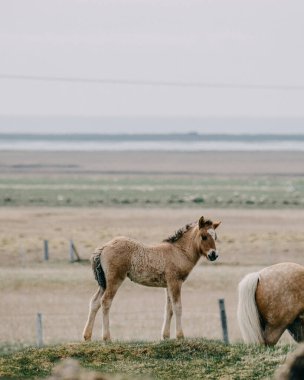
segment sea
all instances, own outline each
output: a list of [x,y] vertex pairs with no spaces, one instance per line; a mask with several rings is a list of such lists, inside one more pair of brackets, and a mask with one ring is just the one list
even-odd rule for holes
[[304,134],[203,134],[192,132],[193,133],[143,134],[100,134],[96,133],[84,134],[48,134],[0,133],[0,151],[113,151],[179,151],[183,152],[206,151],[294,151],[304,152]]

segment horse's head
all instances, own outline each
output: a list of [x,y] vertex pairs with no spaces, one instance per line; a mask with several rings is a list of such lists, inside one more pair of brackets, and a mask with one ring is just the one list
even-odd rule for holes
[[217,236],[215,230],[221,223],[220,221],[216,222],[213,222],[209,220],[205,220],[202,215],[198,223],[198,230],[196,240],[198,246],[198,250],[200,255],[204,255],[207,259],[211,261],[215,261],[218,257],[218,253],[216,249],[216,245],[215,243]]

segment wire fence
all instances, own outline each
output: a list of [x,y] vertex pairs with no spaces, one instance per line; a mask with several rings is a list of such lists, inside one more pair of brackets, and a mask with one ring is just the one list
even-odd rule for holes
[[[51,311],[52,301],[38,298],[35,303],[41,302],[41,309],[33,313],[33,303],[31,307],[31,312],[22,311],[15,314],[7,314],[0,310],[0,318],[2,330],[0,326],[0,342],[35,344],[39,346],[44,344],[61,343],[82,340],[82,332],[87,316],[87,312],[75,312],[76,307],[72,307],[72,312],[61,312],[56,310],[65,307],[64,303],[56,301],[55,311]],[[111,313],[111,329],[113,337],[124,340],[159,340],[160,332],[163,321],[163,308],[155,307],[140,308],[138,304],[134,310],[121,309],[117,312],[118,308]],[[217,302],[215,298],[211,305],[203,305],[199,308],[191,307],[190,312],[185,306],[183,314],[183,323],[186,336],[195,337],[205,337],[211,339],[220,339],[229,342],[228,325],[224,301],[217,306]],[[50,262],[59,259],[50,247],[48,240],[41,240],[40,245],[39,261]],[[64,256],[65,262],[73,262],[81,259],[75,244],[72,240],[68,240]],[[27,264],[27,250],[21,246],[19,253],[20,262],[22,267]],[[94,330],[96,339],[101,337],[101,312],[97,318]],[[232,320],[231,332],[234,337],[236,322]],[[174,336],[174,317],[170,333]],[[57,276],[52,283],[58,281]]]
[[[45,344],[60,343],[82,340],[82,330],[88,314],[81,313],[77,314],[55,312],[35,313],[9,314],[0,313],[0,320],[5,329],[2,335],[2,341],[12,344],[17,343],[21,343],[36,344],[39,348]],[[126,340],[155,340],[159,339],[163,316],[159,311],[152,312],[146,309],[141,309],[134,311],[126,311],[111,314],[111,329],[115,338]],[[183,317],[183,323],[186,331],[193,337],[203,336],[213,339],[222,339],[228,344],[228,331],[225,307],[223,300],[219,300],[222,306],[219,313],[197,310],[192,310],[190,314],[186,313]],[[101,318],[97,318],[94,331],[97,339],[101,337]],[[174,336],[174,317],[171,328],[172,336]]]

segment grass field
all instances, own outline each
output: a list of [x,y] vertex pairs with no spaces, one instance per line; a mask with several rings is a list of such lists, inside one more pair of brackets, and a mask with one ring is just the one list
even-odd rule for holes
[[[241,337],[236,321],[237,291],[238,281],[246,274],[278,262],[291,261],[303,264],[304,238],[304,207],[303,154],[252,154],[216,153],[194,154],[144,153],[88,154],[0,152],[0,356],[0,377],[20,379],[46,376],[57,360],[71,356],[79,359],[82,365],[108,373],[149,374],[158,379],[178,379],[193,378],[216,379],[260,379],[269,377],[293,347],[293,340],[285,333],[278,347],[270,349],[240,345]],[[119,340],[105,347],[97,341],[89,344],[79,343],[87,315],[89,299],[97,287],[88,262],[69,264],[69,242],[72,238],[82,258],[88,260],[93,249],[118,235],[129,236],[150,245],[159,242],[187,223],[197,220],[202,215],[215,220],[223,220],[218,232],[217,248],[221,251],[219,261],[212,263],[202,260],[192,272],[183,287],[183,324],[186,337],[192,338],[183,342],[159,342],[165,297],[163,289],[140,287],[126,280],[115,298],[111,312],[111,327],[113,339]],[[218,298],[225,298],[231,346],[223,346],[218,304]],[[42,312],[45,348],[39,350],[32,348],[16,351],[16,347],[35,346],[35,320],[37,312]],[[48,262],[43,261],[43,245],[45,238],[49,243],[50,258]],[[99,340],[101,333],[101,320],[98,314],[93,337]]]
[[283,178],[262,177],[250,178],[178,178],[134,176],[112,176],[99,178],[95,177],[51,178],[42,176],[37,178],[26,178],[22,177],[14,178],[4,177],[0,178],[0,206],[18,207],[22,206],[67,207],[162,207],[187,208],[191,207],[244,208],[304,208],[304,179],[299,177]]
[[[196,220],[201,215],[222,220],[222,224],[219,228],[217,247],[220,252],[220,259],[212,264],[203,259],[195,268],[183,286],[183,318],[186,337],[205,337],[209,339],[221,339],[221,331],[218,306],[218,298],[225,298],[228,318],[229,335],[232,342],[240,341],[241,337],[235,317],[237,301],[237,284],[245,274],[282,261],[302,262],[304,246],[304,210],[259,210],[211,209],[169,209],[73,208],[1,208],[0,213],[0,254],[1,258],[0,279],[1,290],[0,305],[0,337],[2,342],[35,343],[35,320],[37,312],[42,312],[44,320],[44,340],[48,344],[81,340],[81,335],[87,315],[89,300],[95,290],[96,286],[89,264],[69,264],[69,238],[73,239],[83,259],[88,259],[96,246],[101,245],[116,235],[124,235],[139,239],[147,244],[160,242],[186,223]],[[164,289],[143,287],[126,280],[114,300],[111,315],[113,338],[121,340],[159,340],[164,308]],[[49,262],[43,260],[43,239],[49,239]],[[98,314],[94,338],[100,338],[101,320]],[[290,342],[288,334],[283,342]]]
[[116,342],[106,345],[95,343],[72,343],[67,345],[51,346],[40,349],[30,348],[4,354],[0,354],[0,378],[23,379],[47,376],[56,363],[61,359],[69,357],[79,360],[82,366],[108,374],[125,374],[128,379],[147,377],[154,379],[165,380],[204,379],[254,380],[270,378],[278,367],[283,363],[288,353],[295,348],[291,346],[280,346],[273,348],[267,348],[259,346],[247,346],[239,344],[225,345],[218,341],[209,341],[201,339],[192,340],[157,342],[138,342],[122,343]]

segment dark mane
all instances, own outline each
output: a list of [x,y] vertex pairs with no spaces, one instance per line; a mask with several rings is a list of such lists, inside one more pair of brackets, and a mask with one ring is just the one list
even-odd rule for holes
[[183,227],[177,230],[173,235],[168,237],[162,241],[165,242],[173,243],[177,241],[188,231],[197,224],[197,222],[193,222],[188,224],[187,224]]

